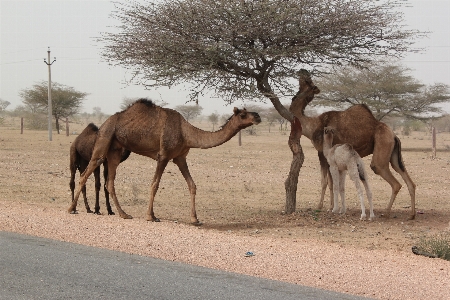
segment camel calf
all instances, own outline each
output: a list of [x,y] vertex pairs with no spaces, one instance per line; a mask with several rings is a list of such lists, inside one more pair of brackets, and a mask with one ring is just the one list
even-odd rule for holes
[[[325,127],[324,131],[323,152],[328,162],[333,182],[334,204],[333,213],[346,213],[345,198],[345,181],[347,170],[350,177],[355,183],[361,205],[361,220],[367,219],[366,217],[363,192],[358,179],[362,181],[364,185],[370,207],[370,216],[369,220],[372,220],[375,216],[373,212],[372,194],[368,184],[364,164],[362,159],[350,144],[339,144],[332,146],[334,134],[334,130],[330,127]],[[338,192],[340,193],[342,205],[341,209],[339,211],[338,196]]]
[[[70,150],[70,161],[69,165],[71,176],[69,185],[72,193],[72,202],[74,201],[75,179],[76,170],[79,170],[80,175],[84,172],[90,161],[99,129],[95,124],[90,123],[75,139],[71,145]],[[96,199],[94,213],[90,208],[87,198],[85,184],[82,189],[85,207],[88,213],[100,214],[99,193],[101,187],[100,176],[100,165],[94,171],[95,185]],[[108,215],[114,215],[114,212],[112,211],[109,199],[109,193],[104,185],[105,199],[106,197],[106,204]],[[131,152],[122,148],[120,163],[127,159]],[[103,165],[104,169],[103,173],[106,185],[108,174],[108,169],[106,161]]]

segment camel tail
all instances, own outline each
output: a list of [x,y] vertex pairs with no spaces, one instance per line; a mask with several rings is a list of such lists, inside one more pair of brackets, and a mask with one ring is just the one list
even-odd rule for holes
[[401,170],[404,171],[405,171],[405,167],[403,163],[401,151],[401,143],[400,139],[396,136],[395,137],[395,143],[394,150],[392,150],[397,152],[398,164]]
[[79,163],[79,156],[75,146],[75,144],[72,144],[70,148],[70,153],[69,166],[71,171],[75,172],[78,167]]
[[365,174],[364,165],[360,163],[357,164],[357,165],[359,177],[361,181],[366,181],[365,176]]

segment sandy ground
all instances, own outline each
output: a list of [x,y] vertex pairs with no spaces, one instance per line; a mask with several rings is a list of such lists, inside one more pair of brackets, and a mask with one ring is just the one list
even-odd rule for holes
[[[78,204],[79,215],[67,214],[70,199],[68,158],[70,145],[76,136],[53,135],[53,142],[47,141],[47,132],[27,131],[21,135],[16,128],[2,127],[0,133],[0,230],[22,233],[187,263],[379,299],[450,299],[450,262],[439,259],[432,259],[412,254],[411,249],[421,238],[448,230],[450,218],[449,183],[450,151],[438,151],[438,159],[430,159],[429,136],[420,132],[408,137],[400,136],[404,150],[403,155],[409,173],[417,185],[417,219],[408,222],[410,200],[406,187],[398,194],[390,219],[382,216],[390,194],[389,185],[369,170],[370,182],[374,196],[376,218],[373,222],[359,220],[360,210],[353,183],[347,181],[347,215],[338,215],[316,209],[320,188],[317,155],[307,139],[301,138],[306,158],[300,174],[297,205],[297,212],[291,215],[283,215],[284,199],[284,184],[289,168],[291,155],[287,146],[287,136],[273,128],[271,134],[262,126],[257,136],[243,135],[243,145],[238,148],[236,137],[220,147],[206,150],[192,149],[187,161],[197,186],[197,214],[204,225],[200,227],[189,226],[189,193],[185,182],[175,165],[170,164],[165,172],[155,202],[155,213],[163,222],[155,223],[145,221],[149,186],[155,167],[154,161],[134,154],[119,167],[116,184],[119,199],[125,211],[133,216],[133,220],[124,220],[116,216],[86,214],[81,198]],[[446,150],[450,144],[450,135],[439,134],[438,139],[439,150]],[[88,180],[88,196],[92,209],[94,202],[93,178]],[[101,196],[102,211],[106,213],[102,191]],[[253,252],[255,256],[245,257],[247,251]],[[365,160],[367,168],[370,162],[369,156]],[[71,130],[80,132],[84,126]]]

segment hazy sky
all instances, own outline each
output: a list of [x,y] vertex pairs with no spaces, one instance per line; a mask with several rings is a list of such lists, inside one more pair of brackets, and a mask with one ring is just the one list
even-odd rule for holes
[[[51,67],[52,81],[72,87],[79,91],[89,93],[84,104],[84,111],[92,112],[93,107],[100,107],[104,113],[112,114],[120,110],[120,105],[124,97],[147,97],[168,102],[168,107],[184,104],[188,99],[188,92],[181,89],[161,89],[149,91],[139,86],[129,86],[124,83],[129,74],[119,67],[112,67],[101,60],[100,47],[95,40],[102,32],[114,30],[110,27],[118,24],[108,16],[114,9],[113,2],[100,0],[78,1],[74,0],[42,1],[0,0],[0,99],[12,102],[8,109],[12,109],[21,104],[20,91],[48,79],[48,69],[44,61],[49,46],[51,51],[51,60],[56,56],[56,61]],[[418,41],[417,46],[427,48],[423,54],[410,54],[404,60],[404,64],[413,70],[411,75],[426,84],[441,82],[450,85],[450,0],[439,1],[431,0],[409,0],[410,6],[403,8],[406,25],[419,30],[431,32],[428,37]],[[233,108],[225,105],[221,98],[200,99],[200,104],[204,109],[203,114],[207,115],[215,111],[221,113],[230,114]],[[244,102],[237,102],[232,106],[243,106]],[[450,104],[445,109],[450,113]]]

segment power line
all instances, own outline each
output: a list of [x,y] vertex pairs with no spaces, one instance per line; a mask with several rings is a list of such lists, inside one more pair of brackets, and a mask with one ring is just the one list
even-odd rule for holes
[[[74,61],[91,60],[99,60],[99,58],[67,58],[61,57],[66,61]],[[35,61],[39,61],[42,59],[34,59],[30,60],[27,60],[12,62],[1,63],[0,65],[18,64],[21,63]]]
[[26,60],[13,62],[1,63],[0,65],[16,64],[19,63],[34,61],[39,61],[42,59],[34,59],[30,60]]

